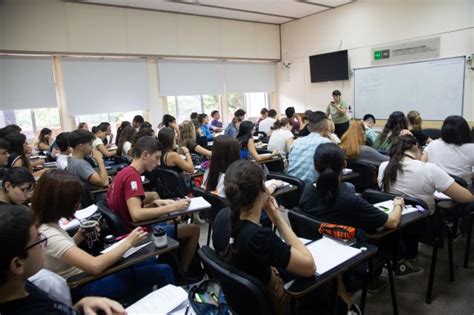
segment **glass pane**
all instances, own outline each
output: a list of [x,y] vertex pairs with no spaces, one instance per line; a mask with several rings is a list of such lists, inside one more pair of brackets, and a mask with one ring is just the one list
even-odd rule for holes
[[262,108],[267,108],[269,107],[267,103],[266,93],[262,92],[264,93],[246,93],[246,97],[247,109],[246,108],[247,113],[247,117],[258,117],[260,116],[260,112]]
[[199,96],[179,96],[177,97],[178,101],[177,108],[177,117],[176,117],[179,123],[185,120],[189,120],[189,115],[193,112],[201,113],[202,110],[201,105],[201,96],[197,95]]
[[44,108],[42,109],[34,109],[36,125],[36,132],[38,135],[42,128],[50,128],[53,132],[52,137],[55,138],[61,131],[61,124],[60,119],[59,112],[57,108]]
[[204,112],[209,115],[214,110],[218,110],[219,106],[218,101],[218,96],[214,96],[204,95],[203,98],[204,108]]
[[94,125],[95,126],[96,126],[105,121],[108,122],[108,114],[95,114],[93,115],[81,115],[76,118],[77,122],[78,123],[82,122],[86,122],[88,124],[90,131]]
[[168,113],[173,116],[176,117],[177,117],[176,108],[176,98],[173,96],[168,96],[167,99]]
[[245,96],[243,93],[230,93],[232,94],[227,94],[227,99],[228,113],[229,121],[231,121],[233,117],[235,111],[239,108],[241,108],[247,111],[246,107],[246,103]]
[[32,117],[31,114],[31,110],[27,109],[25,110],[15,110],[15,112],[16,122],[12,122],[12,123],[16,123],[18,125],[22,128],[22,133],[25,134],[28,139],[34,139],[35,137],[35,133],[33,127]]

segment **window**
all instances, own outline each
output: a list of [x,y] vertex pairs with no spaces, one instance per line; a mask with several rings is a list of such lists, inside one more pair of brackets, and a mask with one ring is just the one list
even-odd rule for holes
[[29,141],[35,141],[42,128],[50,128],[53,132],[53,139],[62,131],[58,108],[39,108],[37,109],[7,110],[0,111],[0,128],[10,124],[16,124],[22,128],[22,133],[24,133]]
[[229,115],[228,113],[229,121],[233,116],[234,112],[239,108],[241,108],[245,110],[247,114],[246,115],[247,118],[260,116],[260,110],[265,107],[265,108],[269,108],[270,103],[269,98],[269,94],[264,92],[260,93],[235,93],[227,94],[227,101],[228,109]]
[[179,123],[185,120],[189,120],[189,117],[192,112],[203,113],[210,115],[211,111],[215,110],[219,108],[218,96],[202,95],[198,95],[194,96],[173,96],[167,97],[168,109],[169,114],[174,115]]

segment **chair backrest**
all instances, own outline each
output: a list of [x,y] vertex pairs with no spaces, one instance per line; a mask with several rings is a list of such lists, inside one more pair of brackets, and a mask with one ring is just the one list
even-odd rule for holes
[[122,164],[129,165],[130,163],[130,161],[126,158],[122,156],[118,155],[114,155],[113,157],[112,155],[112,159],[114,163],[115,164]]
[[456,183],[465,188],[468,188],[468,185],[466,181],[462,178],[455,175],[449,174],[455,181]]
[[271,173],[266,176],[267,181],[271,179],[281,180],[290,184],[298,188],[295,191],[289,192],[277,197],[277,202],[285,207],[285,208],[290,209],[299,206],[299,202],[304,189],[305,183],[299,178],[293,176],[281,174],[277,174]]
[[211,278],[218,280],[221,285],[225,295],[227,303],[234,313],[241,314],[273,314],[275,313],[270,299],[266,292],[264,284],[259,280],[239,270],[223,261],[209,246],[204,246],[197,250],[206,270]]
[[377,173],[377,168],[373,165],[359,161],[353,160],[347,160],[347,168],[351,169],[355,172],[359,173],[359,176],[346,181],[351,183],[355,186],[356,192],[361,193],[367,189],[376,187]]
[[113,234],[113,235],[118,236],[128,234],[129,230],[125,223],[120,216],[115,213],[111,209],[107,207],[106,202],[105,200],[101,200],[96,203],[100,212],[105,219],[110,230]]
[[176,172],[172,170],[168,169],[161,168],[157,167],[156,170],[163,184],[163,188],[165,196],[162,196],[162,198],[172,198],[185,197],[188,193],[185,182],[183,177],[182,177]]
[[[362,195],[362,197],[370,203],[373,204],[384,201],[393,199],[394,198],[400,194],[396,194],[384,192],[373,189],[369,189],[365,191],[364,191]],[[418,198],[404,195],[403,197],[405,201],[405,204],[410,205],[418,205],[422,206],[425,210],[429,209],[427,203],[422,200]]]
[[440,129],[432,128],[427,128],[422,130],[425,134],[433,140],[435,140],[441,137],[441,131]]
[[212,226],[213,231],[219,231],[219,233],[212,233],[212,243],[215,250],[219,253],[225,250],[229,244],[230,232],[230,210],[227,206],[219,212],[214,219]]
[[321,222],[304,213],[296,208],[288,211],[288,218],[290,222],[292,229],[297,236],[300,237],[313,240],[321,238],[320,232],[319,234],[319,229]]
[[205,220],[209,223],[213,224],[212,223],[217,215],[221,210],[227,206],[227,200],[219,196],[205,190],[199,187],[193,187],[193,197],[202,197],[211,204],[211,209],[205,210],[202,212],[205,216]]

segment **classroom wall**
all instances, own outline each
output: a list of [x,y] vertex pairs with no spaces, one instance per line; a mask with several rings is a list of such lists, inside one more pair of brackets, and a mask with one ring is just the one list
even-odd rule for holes
[[246,22],[144,10],[66,2],[58,0],[0,0],[0,51],[42,52],[57,53],[121,54],[173,56],[261,59],[280,60],[280,38],[278,25]]
[[[349,104],[353,103],[352,91],[353,87],[353,80],[334,82],[310,83],[309,56],[344,49],[349,49],[349,67],[354,68],[371,66],[371,49],[377,46],[433,36],[441,36],[440,57],[467,55],[474,53],[474,0],[358,0],[351,4],[282,25],[281,32],[282,62],[291,62],[291,67],[288,71],[282,66],[278,66],[278,104],[283,111],[287,106],[294,105],[298,112],[302,112],[306,109],[325,109],[331,98],[332,89],[341,89],[344,98]],[[464,117],[469,120],[474,120],[474,71],[466,69]]]

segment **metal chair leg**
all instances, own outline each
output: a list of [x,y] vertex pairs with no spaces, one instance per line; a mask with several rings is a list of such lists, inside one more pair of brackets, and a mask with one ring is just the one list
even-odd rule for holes
[[394,267],[394,263],[392,262],[387,262],[387,266],[388,272],[389,282],[391,297],[392,302],[393,312],[394,315],[398,315],[398,307],[396,295],[396,291],[394,281],[393,271]]
[[469,259],[471,242],[472,232],[472,228],[473,218],[474,214],[471,213],[468,217],[467,231],[466,238],[465,252],[464,257],[464,262],[463,266],[464,268],[468,268],[469,263]]
[[432,301],[432,293],[434,284],[434,280],[436,268],[438,249],[440,245],[440,236],[442,240],[442,233],[437,233],[439,234],[437,238],[436,238],[434,242],[433,247],[431,262],[430,271],[428,284],[426,298],[425,302],[430,305]]
[[207,237],[207,246],[211,246],[210,245],[211,232],[212,228],[211,225],[209,222]]
[[449,271],[449,279],[452,283],[453,282],[455,281],[453,255],[453,239],[452,235],[450,231],[447,231],[447,237],[448,251]]

